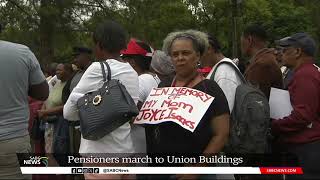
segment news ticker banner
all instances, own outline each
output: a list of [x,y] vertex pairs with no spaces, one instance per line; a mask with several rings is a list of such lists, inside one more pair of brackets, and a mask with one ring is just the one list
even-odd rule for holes
[[83,174],[87,173],[102,174],[271,174],[303,174],[303,171],[301,167],[21,167],[22,174]]
[[91,164],[88,166],[98,166],[103,163],[106,166],[113,165],[124,166],[120,164],[127,166],[144,167],[148,166],[157,167],[168,167],[191,166],[194,164],[205,164],[209,166],[222,167],[226,164],[235,167],[300,167],[297,157],[289,154],[239,154],[232,155],[232,154],[211,155],[191,154],[124,154],[54,154],[41,154],[18,153],[17,155],[21,167],[46,167],[53,162],[57,162],[62,167],[72,167],[87,166],[84,164]]
[[[111,174],[196,174],[302,174],[303,172],[295,157],[289,156],[270,154],[272,155],[233,155],[229,154],[228,156],[223,154],[207,156],[196,154],[172,154],[168,155],[160,154],[150,154],[89,154],[48,154],[44,156],[36,154],[27,154],[17,153],[22,173],[27,174],[79,174],[88,173]],[[198,167],[202,165],[203,163],[203,167]],[[55,162],[59,164],[58,166]]]

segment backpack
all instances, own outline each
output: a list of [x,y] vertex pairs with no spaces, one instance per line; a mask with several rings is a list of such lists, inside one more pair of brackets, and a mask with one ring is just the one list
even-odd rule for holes
[[268,143],[268,139],[270,131],[270,110],[268,100],[262,91],[248,83],[243,76],[237,67],[233,63],[226,61],[221,61],[216,67],[210,79],[214,80],[214,76],[219,65],[224,64],[228,64],[233,67],[239,77],[241,78],[242,84],[237,87],[236,89],[234,106],[230,118],[230,124],[229,137],[228,142],[225,148],[225,152],[230,153],[266,153],[269,148]]

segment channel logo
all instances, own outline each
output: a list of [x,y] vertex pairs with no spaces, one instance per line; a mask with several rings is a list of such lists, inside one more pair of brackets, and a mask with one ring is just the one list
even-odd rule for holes
[[23,163],[25,165],[41,165],[41,164],[45,166],[46,168],[48,165],[48,157],[34,156],[29,156],[31,157],[27,160],[24,160]]

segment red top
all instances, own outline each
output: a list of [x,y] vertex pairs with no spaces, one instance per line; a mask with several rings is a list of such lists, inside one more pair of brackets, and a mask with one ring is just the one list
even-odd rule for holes
[[41,109],[43,102],[41,101],[36,100],[30,97],[28,98],[29,106],[29,114],[30,112],[29,119],[29,125],[28,127],[29,133],[33,125],[34,119],[38,116],[38,112],[37,111]]
[[212,69],[212,67],[202,67],[204,68],[199,68],[198,71],[200,73],[204,76],[206,77],[210,72]]
[[282,119],[272,121],[272,131],[279,135],[280,141],[284,143],[295,144],[312,142],[320,139],[320,70],[311,62],[307,62],[299,67],[295,72],[293,76],[292,80],[289,84],[288,88],[290,95],[290,100],[293,107],[293,110],[290,115]]

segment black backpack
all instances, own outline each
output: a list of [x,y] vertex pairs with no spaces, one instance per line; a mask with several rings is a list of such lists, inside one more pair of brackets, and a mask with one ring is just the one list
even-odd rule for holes
[[235,70],[243,83],[236,88],[235,99],[233,110],[231,113],[230,124],[230,132],[228,142],[224,152],[231,153],[266,153],[269,147],[268,144],[268,138],[270,131],[270,110],[268,100],[262,91],[248,83],[247,83],[245,79],[237,67],[231,62],[225,61],[221,61],[216,67],[210,79],[214,80],[214,76],[219,65],[224,64],[229,64]]

